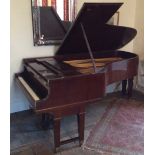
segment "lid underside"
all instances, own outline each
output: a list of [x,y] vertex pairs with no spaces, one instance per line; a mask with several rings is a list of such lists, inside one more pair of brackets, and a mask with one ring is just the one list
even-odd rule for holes
[[40,26],[39,24],[40,30],[40,35],[43,36],[43,39],[49,39],[47,40],[51,39],[52,41],[52,39],[57,40],[62,40],[62,39],[65,35],[66,34],[66,30],[60,18],[57,14],[55,10],[51,7],[38,7],[39,14],[39,18]]

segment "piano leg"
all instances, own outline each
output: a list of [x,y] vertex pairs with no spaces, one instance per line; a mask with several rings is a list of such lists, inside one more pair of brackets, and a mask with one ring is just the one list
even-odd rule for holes
[[133,83],[133,78],[129,78],[131,79],[128,79],[128,97],[130,98],[132,95]]
[[78,123],[78,127],[79,141],[79,142],[80,147],[83,143],[84,137],[84,126],[85,116],[85,112],[77,114]]
[[55,154],[59,149],[60,145],[60,126],[61,118],[59,117],[60,118],[54,117],[54,142],[55,146],[54,150]]
[[61,117],[63,116],[58,113],[55,113],[54,116],[54,129],[53,127],[54,133],[54,146],[55,144],[54,151],[55,153],[59,150],[60,146],[61,145],[72,142],[76,140],[79,140],[80,147],[82,145],[84,138],[84,127],[85,115],[85,111],[83,106],[79,111],[80,111],[77,115],[78,133],[78,137],[76,137],[62,141],[60,139],[60,129]]
[[122,95],[125,95],[126,93],[127,80],[123,80],[122,83]]

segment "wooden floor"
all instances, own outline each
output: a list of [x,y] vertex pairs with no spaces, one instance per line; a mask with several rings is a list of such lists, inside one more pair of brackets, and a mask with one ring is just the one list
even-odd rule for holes
[[[39,116],[34,115],[34,113],[30,111],[26,111],[24,112],[16,113],[11,115],[11,127],[10,125],[11,131],[10,143],[11,151],[10,149],[11,155],[50,155],[54,154],[53,151],[53,140],[52,119],[51,121],[51,125],[49,129],[47,130],[42,130],[40,126],[39,117]],[[104,97],[102,101],[98,102],[95,104],[89,105],[86,110],[85,134],[85,139],[86,139],[88,135],[90,130],[91,130],[102,115],[108,104],[109,103],[116,97],[121,98],[120,92],[109,94],[105,97]],[[61,136],[63,140],[70,138],[72,138],[77,135],[77,127],[76,116],[70,116],[64,118],[61,123]],[[98,153],[91,151],[87,150],[83,150],[82,148],[78,146],[78,142],[75,142],[61,146],[60,151],[56,154],[61,155],[98,155]],[[133,98],[137,100],[143,101],[144,99],[144,95],[139,92],[135,91],[134,90],[132,99]]]

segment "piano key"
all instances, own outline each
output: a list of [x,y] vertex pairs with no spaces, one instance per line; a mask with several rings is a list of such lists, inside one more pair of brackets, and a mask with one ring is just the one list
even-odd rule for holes
[[28,92],[35,101],[41,100],[40,99],[37,95],[27,83],[22,77],[18,77],[19,80],[23,85]]

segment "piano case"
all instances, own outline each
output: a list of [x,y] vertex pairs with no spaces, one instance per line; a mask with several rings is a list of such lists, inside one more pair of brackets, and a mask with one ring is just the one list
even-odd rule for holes
[[[44,120],[46,115],[52,114],[54,117],[54,136],[55,150],[61,145],[72,141],[78,139],[81,145],[84,138],[84,124],[85,108],[87,104],[103,98],[105,94],[106,86],[118,81],[122,81],[122,94],[132,96],[133,77],[137,75],[138,65],[138,55],[128,52],[118,50],[131,41],[136,35],[136,30],[128,27],[111,25],[107,24],[108,21],[117,11],[121,7],[122,3],[84,3],[76,19],[62,41],[62,43],[54,56],[48,57],[28,58],[23,60],[24,69],[22,72],[15,75],[17,83],[23,90],[30,102],[30,106],[36,114],[42,114]],[[78,124],[78,137],[64,141],[60,141],[60,122],[61,118],[67,115],[72,115],[77,114]]]

